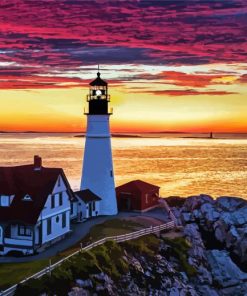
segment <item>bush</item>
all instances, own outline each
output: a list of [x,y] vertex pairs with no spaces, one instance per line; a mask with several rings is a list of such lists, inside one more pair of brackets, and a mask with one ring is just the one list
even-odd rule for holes
[[181,265],[181,269],[185,271],[187,273],[188,277],[191,277],[196,276],[197,272],[195,268],[188,263],[188,252],[191,246],[189,242],[184,238],[183,237],[180,237],[172,239],[167,238],[163,238],[163,239],[167,244],[171,246],[171,251],[175,258],[176,257],[178,259]]
[[132,240],[122,243],[123,247],[127,249],[126,250],[131,252],[133,253],[137,253],[148,256],[149,257],[153,257],[158,252],[160,243],[158,238],[154,235],[148,235],[134,240]]
[[49,281],[49,285],[50,291],[54,294],[61,296],[67,296],[69,291],[71,290],[72,285],[73,281],[72,272],[64,267],[65,266],[60,266],[62,267],[59,267],[52,272],[52,275]]
[[14,295],[17,296],[24,296],[22,295],[29,296],[38,296],[42,294],[43,293],[47,292],[47,289],[43,279],[31,279],[30,280],[23,284],[18,285]]

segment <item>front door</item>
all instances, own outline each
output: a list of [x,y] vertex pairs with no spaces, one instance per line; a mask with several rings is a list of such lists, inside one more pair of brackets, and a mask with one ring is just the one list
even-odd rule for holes
[[122,210],[126,210],[126,211],[130,210],[131,206],[131,201],[129,197],[121,197],[121,208]]
[[89,206],[89,217],[92,217],[92,203],[90,201]]

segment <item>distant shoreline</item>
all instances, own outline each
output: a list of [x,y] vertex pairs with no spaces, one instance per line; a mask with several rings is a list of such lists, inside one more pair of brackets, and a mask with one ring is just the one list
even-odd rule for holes
[[[203,132],[183,131],[159,131],[135,132],[131,132],[125,131],[127,132],[116,132],[112,134],[117,135],[138,135],[136,136],[143,134],[198,134],[198,135],[202,134],[209,135],[211,132]],[[0,135],[1,133],[8,134],[27,134],[31,133],[36,134],[34,133],[49,134],[85,134],[85,132],[81,131],[61,132],[63,131],[0,131]],[[245,132],[212,132],[214,134],[237,134],[241,135],[242,134],[246,134],[247,136],[247,131]]]
[[[184,132],[180,132],[164,131],[162,132],[141,132],[137,133],[131,132],[117,132],[110,134],[114,138],[154,138],[163,138],[168,137],[166,138],[189,139],[204,139],[213,140],[234,139],[232,140],[241,139],[247,139],[247,133],[237,133],[225,132],[219,133],[221,132],[214,133],[210,137],[211,133],[207,133],[203,132],[202,133]],[[66,135],[77,138],[85,138],[85,132],[50,132],[28,131],[23,132],[5,131],[0,131],[0,136],[28,135],[33,136],[31,135],[36,135],[45,136],[43,135],[52,136],[59,136]]]

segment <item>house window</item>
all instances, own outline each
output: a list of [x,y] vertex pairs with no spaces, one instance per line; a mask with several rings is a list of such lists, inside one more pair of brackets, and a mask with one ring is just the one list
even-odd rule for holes
[[146,204],[148,204],[148,194],[146,192],[145,197]]
[[62,206],[63,202],[63,194],[61,191],[59,194],[59,206]]
[[10,205],[10,197],[8,196],[7,196],[4,195],[0,196],[0,206],[5,207],[11,206]]
[[55,208],[55,195],[51,195],[51,208]]
[[63,213],[62,216],[62,228],[65,228],[66,226],[66,213]]
[[18,235],[21,236],[30,236],[32,235],[32,231],[31,231],[30,227],[28,227],[24,225],[18,225]]
[[51,218],[48,218],[47,221],[47,235],[50,235],[52,231],[52,223]]
[[94,212],[95,210],[95,202],[93,200],[92,204],[92,208]]

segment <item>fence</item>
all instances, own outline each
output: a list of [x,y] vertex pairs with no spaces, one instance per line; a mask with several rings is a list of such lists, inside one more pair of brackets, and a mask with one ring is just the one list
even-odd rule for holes
[[[20,284],[22,284],[31,279],[36,279],[41,277],[46,274],[51,274],[52,270],[53,270],[67,260],[80,252],[87,251],[95,247],[103,244],[108,241],[122,242],[138,238],[145,235],[158,233],[163,230],[167,230],[171,229],[175,227],[175,223],[176,222],[172,221],[170,222],[153,227],[154,226],[137,231],[126,234],[116,236],[108,237],[102,239],[92,243],[84,247],[81,246],[81,248],[75,252],[55,263],[51,265],[51,264],[42,270],[25,279],[20,282]],[[14,293],[17,287],[17,283],[6,290],[1,292],[0,291],[0,296],[10,296],[14,295]]]

